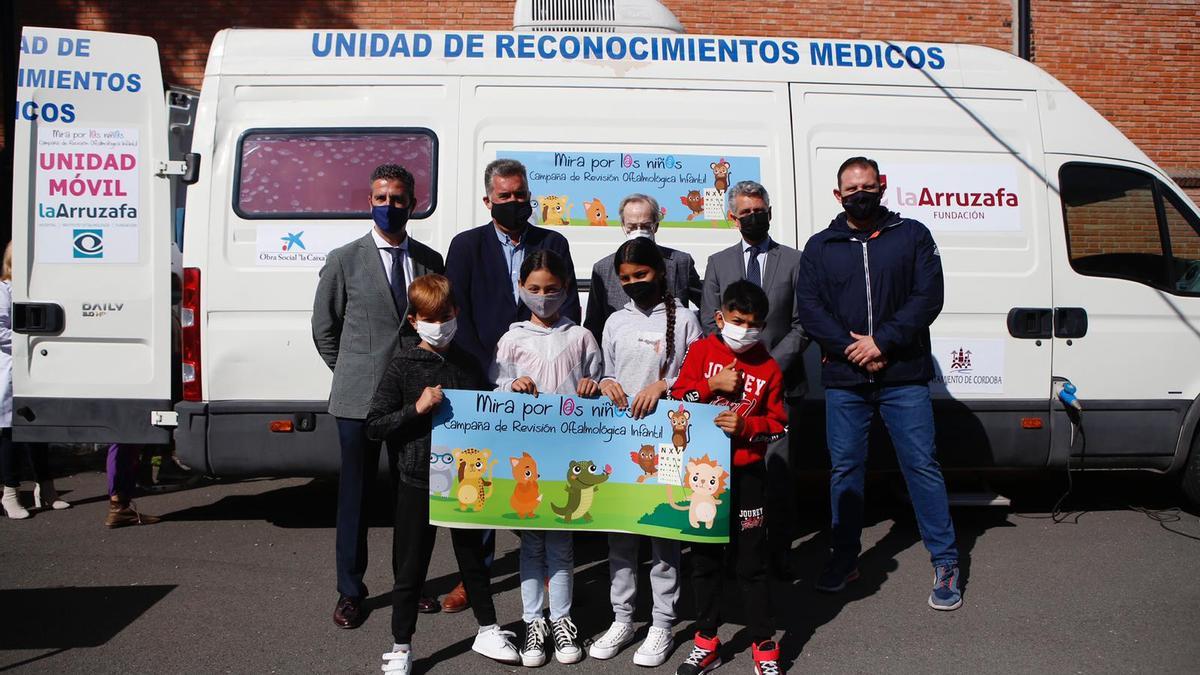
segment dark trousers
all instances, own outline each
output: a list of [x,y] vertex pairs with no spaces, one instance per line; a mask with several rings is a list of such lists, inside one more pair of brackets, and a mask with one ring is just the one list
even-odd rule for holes
[[760,463],[745,467],[734,467],[731,478],[730,541],[728,545],[714,544],[692,544],[693,582],[697,612],[697,631],[707,636],[716,636],[720,621],[720,607],[725,564],[728,559],[734,564],[737,583],[737,595],[741,596],[746,614],[745,622],[755,643],[771,639],[774,633],[767,576],[767,484],[765,467]]
[[[422,587],[427,575],[438,528],[429,525],[429,490],[400,483],[397,487],[396,512],[394,523],[393,556],[393,569],[395,581],[393,590],[392,627],[395,643],[409,644],[415,631],[418,613],[417,605]],[[477,623],[481,626],[496,624],[496,614],[491,593],[490,574],[485,563],[484,545],[478,530],[451,528],[450,532],[452,545],[462,579]]]
[[797,532],[797,517],[796,478],[792,468],[794,456],[792,430],[799,430],[798,420],[803,399],[795,398],[786,400],[789,433],[769,445],[765,459],[767,471],[767,506],[771,514],[767,536],[770,555],[777,558],[782,558],[790,553]]
[[363,579],[368,563],[367,536],[367,509],[370,493],[377,476],[381,444],[366,437],[364,420],[337,418],[341,454],[336,525],[336,550],[337,586],[340,594],[354,598],[364,598],[368,595]]
[[41,481],[49,478],[47,449],[43,447],[34,448],[31,444],[17,444],[12,441],[12,427],[6,427],[0,430],[0,472],[4,486],[14,488],[19,487],[21,478],[20,465],[22,458],[26,460],[33,471],[34,481]]

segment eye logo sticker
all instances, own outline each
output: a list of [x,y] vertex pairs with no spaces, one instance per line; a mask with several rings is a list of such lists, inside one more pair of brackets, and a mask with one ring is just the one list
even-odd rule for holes
[[104,246],[103,230],[96,228],[87,229],[73,229],[73,258],[80,259],[96,259],[103,258]]

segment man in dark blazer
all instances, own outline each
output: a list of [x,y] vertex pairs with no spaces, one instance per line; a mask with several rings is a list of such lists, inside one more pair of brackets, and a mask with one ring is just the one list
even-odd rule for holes
[[[498,341],[514,322],[530,319],[531,311],[518,299],[519,271],[525,257],[540,249],[552,250],[564,258],[570,273],[561,314],[579,323],[580,307],[573,263],[566,238],[558,232],[533,226],[529,221],[532,214],[526,169],[520,162],[509,159],[497,159],[488,164],[484,172],[485,204],[493,217],[490,222],[458,234],[452,239],[447,256],[447,274],[458,309],[455,343],[476,358],[483,372],[489,372]],[[443,612],[456,612],[465,609],[469,601],[460,582],[442,601]],[[495,535],[493,530],[483,530],[482,535],[489,567],[494,556]]]
[[336,418],[341,449],[336,536],[336,561],[339,598],[333,620],[341,628],[355,628],[363,622],[362,602],[368,592],[362,580],[368,563],[366,505],[378,468],[381,444],[366,439],[365,418],[378,381],[396,350],[407,307],[407,285],[418,275],[445,272],[441,254],[407,236],[406,223],[416,204],[413,175],[399,165],[387,164],[375,168],[370,181],[370,207],[374,225],[370,233],[329,253],[321,272],[313,306],[312,329],[316,348],[333,373],[329,412]]
[[518,160],[498,159],[487,165],[484,174],[485,195],[483,200],[493,216],[488,223],[458,234],[451,242],[447,256],[447,272],[459,311],[455,343],[476,357],[485,374],[493,361],[496,344],[512,323],[529,319],[532,313],[518,300],[519,270],[525,257],[540,249],[552,250],[564,258],[572,275],[567,281],[567,299],[562,308],[562,314],[578,323],[580,319],[580,307],[573,263],[566,238],[559,232],[534,226],[529,221],[532,211],[525,167]]
[[[742,181],[731,187],[727,195],[729,206],[728,218],[734,222],[742,238],[738,243],[709,257],[706,268],[700,318],[707,333],[718,332],[715,319],[725,287],[737,280],[748,280],[760,286],[769,298],[769,310],[761,338],[784,374],[785,396],[791,421],[797,418],[800,403],[807,389],[802,355],[810,340],[801,326],[795,302],[795,291],[800,268],[800,251],[771,240],[769,235],[770,215],[769,195],[762,185],[753,181]],[[777,575],[786,577],[791,573],[787,556],[793,538],[795,515],[794,483],[791,472],[790,439],[786,436],[770,445],[767,454],[769,506],[774,517],[768,519],[768,541],[772,557],[772,566]]]
[[[615,252],[598,261],[593,267],[584,325],[600,343],[604,325],[609,315],[623,307],[629,300],[620,283],[613,265]],[[670,293],[686,306],[689,302],[696,307],[701,305],[702,285],[691,254],[659,245],[658,249],[666,262],[667,287]],[[624,198],[619,207],[619,215],[626,238],[645,237],[654,241],[662,214],[658,202],[649,195],[635,193]]]

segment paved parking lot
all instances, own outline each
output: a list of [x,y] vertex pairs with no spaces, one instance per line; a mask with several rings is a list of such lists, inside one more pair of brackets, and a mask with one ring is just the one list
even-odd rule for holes
[[[957,507],[954,513],[966,562],[965,607],[953,613],[936,613],[924,605],[932,576],[909,511],[882,480],[872,484],[861,579],[840,596],[825,596],[811,590],[827,550],[820,477],[804,481],[801,531],[793,552],[799,580],[774,587],[782,608],[782,643],[793,672],[995,672],[1195,672],[1200,654],[1200,541],[1167,530],[1129,504],[1165,509],[1177,505],[1174,493],[1147,475],[1095,474],[1079,477],[1068,506],[1080,510],[1060,524],[1044,517],[1063,487],[1061,476],[1011,476],[992,483],[1015,500],[1012,508]],[[378,672],[379,655],[389,647],[390,535],[386,497],[379,499],[369,540],[374,557],[368,576],[373,613],[358,631],[340,631],[332,625],[334,484],[329,480],[289,479],[203,484],[195,489],[141,498],[138,506],[168,519],[157,526],[107,531],[101,525],[106,510],[103,474],[89,471],[58,480],[60,488],[76,508],[0,525],[0,671],[59,672]],[[418,673],[496,673],[520,670],[495,664],[469,652],[473,620],[466,614],[422,616],[417,637]],[[575,618],[582,636],[594,637],[609,624],[604,538],[578,537]],[[494,575],[500,619],[519,631],[516,537],[502,532]],[[436,550],[429,588],[443,593],[453,584],[453,560],[444,533]],[[576,666],[547,665],[545,671],[633,673],[629,651],[608,663],[588,659]],[[1199,537],[1200,520],[1185,511],[1169,527]],[[722,637],[737,640],[741,612],[728,596],[731,620]],[[693,615],[689,585],[684,591],[679,643]],[[753,672],[747,650],[719,672]],[[659,672],[670,672],[687,651],[682,647]],[[648,600],[643,596],[638,616],[648,616]]]

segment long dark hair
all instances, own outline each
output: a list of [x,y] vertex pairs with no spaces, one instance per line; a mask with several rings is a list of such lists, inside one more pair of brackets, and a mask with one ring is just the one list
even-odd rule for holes
[[665,334],[666,346],[664,363],[660,366],[659,379],[663,378],[675,355],[675,335],[676,313],[675,300],[667,288],[666,266],[665,261],[656,243],[645,237],[639,237],[627,241],[620,246],[614,256],[614,270],[619,274],[621,264],[647,265],[656,271],[656,279],[661,291],[660,297],[665,306],[667,324]]
[[567,264],[563,257],[549,249],[538,249],[524,259],[519,271],[519,280],[522,285],[533,271],[544,269],[548,271],[565,286],[569,283],[569,272]]

